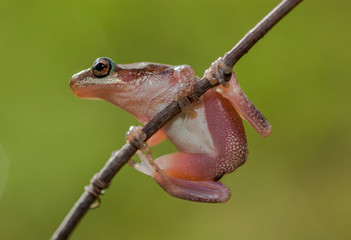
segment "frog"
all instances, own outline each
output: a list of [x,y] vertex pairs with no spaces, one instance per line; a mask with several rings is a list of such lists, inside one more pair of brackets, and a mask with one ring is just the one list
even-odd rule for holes
[[[143,126],[173,101],[179,100],[188,110],[180,112],[168,122],[149,139],[146,143],[148,147],[155,146],[167,138],[172,142],[178,151],[158,157],[154,159],[149,149],[137,152],[142,162],[131,161],[130,165],[141,172],[151,177],[170,195],[181,199],[199,202],[216,203],[222,203],[228,201],[231,196],[231,192],[227,186],[219,180],[225,175],[234,171],[246,162],[248,154],[246,134],[243,123],[243,119],[249,123],[263,138],[271,134],[272,128],[270,124],[260,111],[256,108],[243,91],[233,70],[230,70],[230,80],[206,92],[192,104],[184,104],[184,99],[193,93],[194,86],[199,80],[191,66],[187,65],[172,65],[144,62],[128,64],[115,64],[110,58],[102,57],[96,59],[91,67],[72,76],[70,83],[71,90],[78,98],[104,100],[131,113]],[[132,135],[140,133],[138,128]],[[211,78],[210,73],[206,75]],[[213,79],[215,74],[211,74]]]

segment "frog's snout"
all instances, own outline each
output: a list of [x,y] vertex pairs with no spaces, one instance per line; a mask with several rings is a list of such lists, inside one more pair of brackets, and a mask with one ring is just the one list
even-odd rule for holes
[[89,71],[90,70],[84,70],[78,73],[74,74],[70,80],[70,86],[71,88],[77,85],[79,85],[80,82],[88,77]]
[[101,93],[99,85],[96,82],[90,69],[87,69],[73,75],[69,82],[70,87],[72,91],[77,97],[87,99],[100,99],[99,96]]
[[69,82],[70,87],[73,92],[76,96],[81,97],[80,94],[81,91],[80,90],[84,89],[86,86],[85,80],[90,77],[89,76],[90,72],[89,69],[87,69],[73,75]]
[[76,95],[75,90],[78,89],[79,83],[79,78],[78,74],[74,74],[70,80],[69,83],[70,87],[74,94],[75,93]]

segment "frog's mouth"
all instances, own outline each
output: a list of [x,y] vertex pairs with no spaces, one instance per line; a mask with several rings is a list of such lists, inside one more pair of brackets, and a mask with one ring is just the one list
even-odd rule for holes
[[73,90],[72,88],[73,93],[79,98],[86,99],[97,100],[101,100],[101,98],[94,96],[95,91],[94,91],[91,89],[84,89],[80,88],[82,89],[77,89]]
[[118,92],[118,88],[115,87],[121,83],[116,83],[107,78],[100,78],[98,82],[91,72],[89,68],[72,76],[69,83],[72,91],[77,97],[85,99],[101,100],[102,99],[108,100],[108,96],[112,96],[114,92]]
[[101,90],[99,91],[99,88],[92,86],[88,86],[80,87],[79,85],[77,86],[72,86],[71,84],[71,89],[74,94],[79,98],[85,99],[100,100],[101,100],[101,97],[99,97],[99,93]]

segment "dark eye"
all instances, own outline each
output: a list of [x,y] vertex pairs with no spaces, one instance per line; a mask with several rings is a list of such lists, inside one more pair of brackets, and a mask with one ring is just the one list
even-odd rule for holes
[[101,78],[106,76],[110,73],[112,66],[112,60],[111,60],[108,58],[100,58],[96,59],[92,66],[92,72],[96,77]]

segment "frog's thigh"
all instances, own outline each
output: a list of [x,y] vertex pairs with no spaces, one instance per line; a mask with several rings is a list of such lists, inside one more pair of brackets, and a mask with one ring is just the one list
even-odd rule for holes
[[170,176],[183,179],[199,181],[204,180],[214,180],[215,176],[219,174],[216,170],[216,161],[205,154],[194,154],[188,153],[178,152],[176,153],[168,154],[160,157],[155,160],[156,164],[163,170],[166,172],[167,176]]
[[171,195],[179,198],[193,201],[208,202],[226,202],[231,196],[230,190],[222,183],[218,181],[213,181],[213,175],[215,175],[216,169],[212,164],[215,162],[205,155],[201,154],[192,154],[179,152],[163,156],[155,160],[157,165],[163,170],[165,171],[165,175],[156,173],[153,177],[163,189]]

